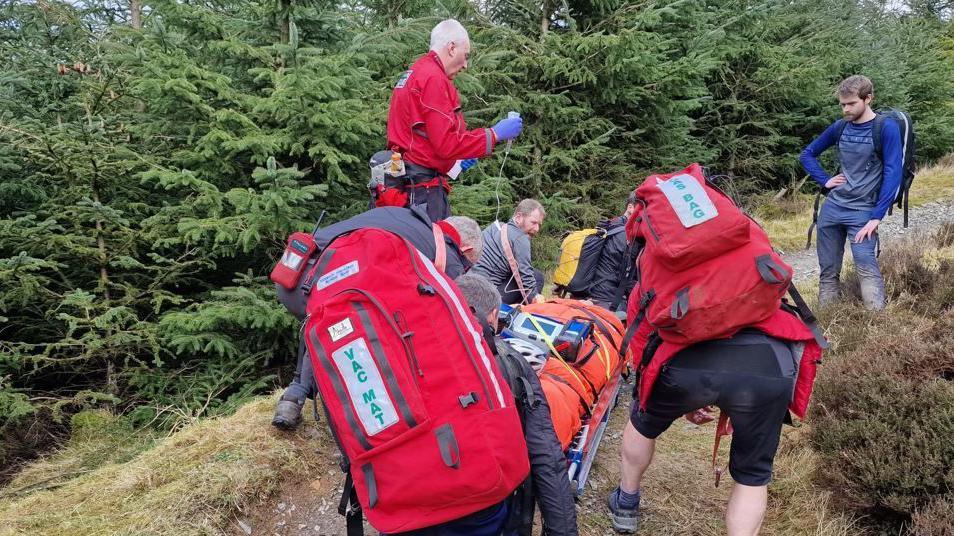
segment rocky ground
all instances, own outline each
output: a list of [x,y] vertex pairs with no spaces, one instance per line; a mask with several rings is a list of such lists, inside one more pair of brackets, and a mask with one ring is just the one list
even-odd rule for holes
[[[897,211],[892,215],[886,217],[879,227],[882,248],[886,247],[893,241],[899,240],[922,233],[926,234],[933,233],[946,221],[954,221],[954,202],[947,200],[931,202],[917,207],[911,207],[909,214],[909,227],[903,228],[903,214]],[[816,244],[814,235],[812,247],[806,250],[799,250],[783,252],[783,257],[795,270],[795,281],[813,280],[817,278],[819,269],[814,244]]]

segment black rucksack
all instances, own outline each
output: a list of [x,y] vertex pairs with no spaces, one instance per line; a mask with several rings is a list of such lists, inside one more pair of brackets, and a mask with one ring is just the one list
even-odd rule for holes
[[[899,128],[902,144],[902,171],[901,182],[896,197],[889,210],[888,215],[892,214],[895,204],[899,209],[903,208],[903,226],[907,229],[909,221],[909,191],[915,177],[916,134],[913,127],[913,121],[908,113],[897,109],[891,108],[876,112],[872,132],[872,138],[876,157],[883,163],[883,152],[882,131],[886,120],[892,120],[896,122]],[[813,212],[813,221],[808,233],[806,248],[810,247],[812,234],[817,222],[820,200],[822,195],[827,195],[827,191],[823,191],[816,196]],[[847,124],[846,120],[842,119],[837,122],[837,140],[839,140]]]
[[[872,129],[873,143],[877,157],[883,162],[882,130],[886,120],[894,120],[898,125],[902,143],[902,175],[900,187],[893,205],[904,209],[904,227],[908,227],[908,202],[909,190],[913,182],[915,174],[916,133],[913,128],[913,121],[908,113],[897,109],[890,108],[876,113]],[[846,124],[842,119],[838,133],[839,140]]]

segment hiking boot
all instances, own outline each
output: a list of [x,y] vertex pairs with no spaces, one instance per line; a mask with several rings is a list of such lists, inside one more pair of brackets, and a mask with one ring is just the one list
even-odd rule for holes
[[618,506],[620,488],[616,488],[608,497],[608,504],[611,514],[612,526],[617,532],[624,533],[632,533],[636,531],[639,515],[639,503],[634,509],[623,509]]
[[290,431],[296,429],[299,425],[301,421],[301,406],[294,401],[284,400],[280,400],[276,408],[271,424],[276,427],[283,430]]

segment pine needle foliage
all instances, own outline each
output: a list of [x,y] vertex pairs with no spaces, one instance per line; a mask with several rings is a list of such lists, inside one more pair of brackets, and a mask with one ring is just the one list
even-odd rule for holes
[[[625,195],[651,170],[668,170],[699,160],[733,177],[736,190],[748,194],[788,184],[800,173],[795,155],[839,114],[830,90],[842,77],[861,71],[876,80],[878,103],[910,110],[921,133],[919,155],[929,162],[954,148],[954,34],[946,8],[923,2],[888,11],[880,4],[850,0],[589,0],[408,2],[303,0],[201,2],[165,0],[144,1],[139,28],[124,2],[0,2],[0,435],[29,424],[43,406],[74,412],[84,406],[109,405],[132,414],[137,421],[167,428],[231,410],[250,396],[283,383],[294,352],[296,323],[275,301],[267,275],[289,232],[312,229],[323,210],[329,223],[366,207],[367,157],[384,146],[388,96],[395,80],[427,47],[430,28],[444,17],[458,17],[470,30],[474,48],[470,68],[455,79],[471,126],[491,125],[513,109],[522,112],[526,129],[506,156],[502,150],[459,178],[452,198],[455,210],[485,223],[507,216],[521,197],[540,197],[550,213],[533,255],[547,266],[564,232],[619,213]],[[19,454],[0,454],[0,465]]]

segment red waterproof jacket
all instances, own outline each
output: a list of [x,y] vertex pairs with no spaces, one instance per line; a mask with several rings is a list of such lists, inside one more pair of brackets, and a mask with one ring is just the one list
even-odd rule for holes
[[393,91],[389,110],[387,128],[388,148],[401,152],[407,161],[446,174],[454,165],[457,160],[483,157],[491,154],[496,143],[495,135],[490,128],[468,130],[461,109],[458,93],[452,81],[445,73],[443,65],[435,52],[431,51],[417,60],[399,79]]
[[[801,357],[793,398],[789,405],[790,411],[799,418],[804,418],[809,402],[816,373],[816,367],[821,358],[822,349],[816,341],[810,329],[798,318],[792,314],[779,309],[773,316],[749,327],[781,340],[804,343],[804,350]],[[688,346],[666,342],[663,342],[655,352],[650,362],[641,375],[639,381],[639,406],[645,408],[654,384],[660,373],[663,365],[680,351]],[[639,366],[645,346],[653,328],[644,320],[638,328],[631,342],[635,369]],[[632,320],[638,314],[639,302],[638,295],[630,296],[628,315]]]

